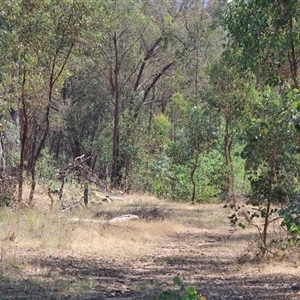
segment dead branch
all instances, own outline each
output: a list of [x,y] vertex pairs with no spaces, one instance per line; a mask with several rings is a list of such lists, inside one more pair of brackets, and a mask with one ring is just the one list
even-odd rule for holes
[[81,205],[83,208],[83,205],[81,201],[78,201],[76,202],[71,205],[67,207],[62,207],[62,212],[64,212],[68,210],[70,210],[74,208],[79,205]]
[[91,219],[83,219],[75,218],[69,219],[69,221],[74,222],[79,222],[92,223],[107,224],[112,224],[120,222],[123,222],[131,220],[136,220],[140,218],[136,215],[128,214],[127,215],[123,215],[112,219],[108,221],[97,220]]
[[100,198],[103,202],[107,202],[109,203],[113,201],[121,201],[125,199],[123,198],[110,196],[108,195],[100,195],[96,193],[94,193],[96,196]]
[[109,221],[107,222],[110,224],[116,223],[118,222],[122,222],[130,220],[136,220],[140,218],[136,215],[128,214],[127,215],[123,215],[112,219]]

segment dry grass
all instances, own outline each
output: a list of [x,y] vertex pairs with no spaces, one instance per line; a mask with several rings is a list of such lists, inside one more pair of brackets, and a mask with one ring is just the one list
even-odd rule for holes
[[[41,293],[39,287],[48,287],[50,294],[44,293],[44,299],[63,299],[67,298],[82,299],[80,295],[90,293],[94,290],[104,289],[103,296],[118,282],[116,278],[122,278],[124,270],[136,273],[126,280],[126,286],[136,284],[130,293],[145,293],[145,289],[151,289],[148,285],[157,286],[178,274],[186,278],[195,278],[191,282],[196,284],[202,280],[203,273],[207,278],[215,277],[222,268],[227,275],[238,274],[244,276],[279,274],[286,276],[298,276],[299,255],[294,256],[291,260],[281,257],[275,263],[246,261],[239,265],[238,258],[247,251],[250,241],[254,239],[256,232],[253,228],[243,230],[229,226],[227,216],[231,213],[229,209],[223,209],[221,204],[204,204],[192,205],[185,203],[172,203],[145,195],[125,195],[123,200],[104,204],[93,204],[87,209],[80,206],[73,210],[61,213],[59,202],[50,211],[50,200],[39,186],[35,209],[18,212],[7,209],[0,210],[0,280],[0,288],[8,286],[13,281],[26,282],[33,280],[31,293]],[[102,221],[128,213],[137,213],[141,219],[110,225],[92,222],[71,222],[72,217]],[[93,276],[101,276],[113,280],[100,284]],[[57,287],[55,281],[61,281],[66,272],[69,272],[64,285]],[[98,274],[100,269],[107,270],[104,276]],[[14,299],[2,297],[0,291],[0,299]],[[16,286],[15,294],[20,293]],[[5,278],[11,282],[6,285]],[[153,296],[144,298],[154,300]],[[195,262],[189,267],[189,261]],[[141,281],[146,285],[139,286]],[[197,272],[198,264],[201,272]],[[72,265],[75,260],[76,266]]]
[[[43,193],[36,198],[36,209],[17,212],[7,209],[3,209],[0,216],[1,224],[0,238],[2,250],[7,247],[16,251],[25,249],[45,251],[50,253],[57,252],[66,252],[70,251],[74,253],[95,254],[109,258],[130,258],[137,255],[143,256],[153,253],[160,244],[170,236],[184,228],[184,224],[180,225],[177,220],[170,217],[173,209],[169,203],[147,196],[137,195],[124,197],[124,200],[111,203],[94,205],[88,210],[80,206],[71,211],[61,212],[58,202],[51,212],[49,208],[50,200]],[[146,215],[139,220],[109,225],[98,223],[80,222],[70,222],[71,218],[105,220],[128,213],[137,213]],[[149,213],[151,221],[146,218]]]

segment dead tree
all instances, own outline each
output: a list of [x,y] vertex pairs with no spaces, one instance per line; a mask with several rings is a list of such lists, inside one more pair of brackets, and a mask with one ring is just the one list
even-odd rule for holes
[[[94,184],[101,189],[105,189],[106,185],[104,181],[99,179],[98,175],[93,172],[92,168],[88,166],[87,162],[92,158],[91,156],[85,157],[83,154],[75,159],[73,163],[63,168],[59,172],[59,180],[62,182],[59,188],[53,191],[49,186],[48,191],[48,195],[51,200],[51,209],[54,201],[52,195],[58,195],[62,211],[70,209],[78,204],[82,204],[82,199],[86,207],[88,204],[88,200],[89,182]],[[83,184],[84,188],[84,193],[80,200],[72,203],[66,203],[63,196],[64,194],[64,190],[66,182],[71,178],[76,180],[79,183]]]

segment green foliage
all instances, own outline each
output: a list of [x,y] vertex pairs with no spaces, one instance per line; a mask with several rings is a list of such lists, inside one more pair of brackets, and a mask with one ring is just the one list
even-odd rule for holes
[[206,300],[206,297],[203,296],[198,294],[198,293],[194,287],[186,287],[182,282],[179,277],[175,276],[173,279],[174,284],[180,288],[177,290],[173,290],[169,289],[166,291],[161,293],[157,298],[157,300]]
[[162,114],[158,114],[155,118],[154,123],[154,131],[160,136],[164,137],[169,135],[170,127],[170,123],[167,117]]
[[[173,199],[188,200],[207,199],[208,197],[217,194],[216,189],[220,188],[221,184],[216,188],[215,182],[216,176],[213,175],[216,165],[216,157],[209,158],[209,163],[205,164],[206,157],[212,152],[216,143],[218,136],[218,122],[215,121],[213,111],[209,112],[201,106],[189,106],[189,110],[185,111],[186,118],[182,124],[181,128],[174,131],[175,135],[166,150],[166,154],[169,158],[169,164],[167,176],[169,185],[165,186],[165,194]],[[174,101],[181,103],[184,108],[181,112],[185,110],[186,106],[178,94]],[[202,186],[200,186],[199,182],[202,182]]]
[[177,134],[177,130],[179,129],[179,130],[185,125],[188,120],[188,115],[190,107],[190,104],[186,101],[181,93],[177,92],[172,95],[172,98],[167,110],[166,113],[172,123],[172,137]]
[[[198,0],[188,1],[182,11],[174,1],[150,1],[147,5],[142,1],[55,1],[17,1],[3,0],[0,4],[1,95],[1,106],[5,97],[5,115],[11,107],[28,112],[28,133],[24,155],[28,168],[41,156],[37,172],[40,182],[52,181],[55,170],[53,158],[48,150],[40,152],[46,141],[58,160],[63,153],[66,162],[78,155],[94,153],[94,170],[107,179],[118,168],[119,183],[136,190],[155,192],[157,196],[187,201],[192,198],[195,190],[195,199],[205,201],[220,193],[224,166],[215,148],[220,139],[219,131],[222,121],[214,107],[208,108],[201,91],[209,84],[204,70],[220,50],[220,29],[214,30],[218,25],[211,27],[215,5],[204,6]],[[18,151],[12,151],[6,158],[9,163],[20,157]],[[20,114],[21,130],[26,127],[21,123],[26,119]],[[221,101],[221,90],[217,101]],[[19,141],[20,132],[15,135]],[[20,87],[24,81],[24,90]],[[220,88],[226,87],[226,81]]]
[[[191,200],[192,192],[192,185],[190,177],[190,169],[191,167],[189,163],[183,164],[174,164],[170,158],[166,155],[160,157],[160,159],[151,161],[151,175],[150,184],[152,185],[154,194],[160,198],[165,197],[180,201],[187,201]],[[219,152],[215,150],[206,155],[199,155],[200,164],[195,173],[196,191],[196,201],[207,202],[214,201],[217,196],[221,194],[221,190],[223,179],[223,175],[224,169],[222,157]]]
[[286,228],[286,229],[291,236],[289,241],[294,245],[300,243],[300,207],[299,203],[293,203],[287,207],[279,210],[279,214],[283,219],[281,226]]
[[252,198],[258,201],[263,201],[266,199],[278,203],[286,201],[288,198],[293,197],[298,185],[299,175],[299,161],[297,153],[297,134],[295,129],[294,120],[298,118],[298,112],[290,107],[292,100],[283,96],[277,95],[269,90],[263,96],[255,111],[255,117],[248,120],[248,127],[245,133],[244,138],[246,145],[241,154],[246,161],[246,169],[252,188]]
[[196,199],[198,199],[202,202],[212,202],[216,200],[221,194],[222,190],[222,186],[224,178],[225,168],[223,158],[219,151],[213,149],[211,152],[205,155],[200,155],[200,164],[199,168],[196,173],[195,178],[197,185],[197,190]]
[[236,49],[237,57],[243,65],[260,73],[261,78],[270,82],[277,83],[282,72],[281,68],[287,61],[289,56],[292,52],[294,47],[298,48],[299,42],[299,20],[300,18],[298,1],[283,1],[279,3],[272,0],[263,1],[257,0],[251,1],[235,0],[228,4],[225,12],[224,24],[229,33],[231,46]]
[[[299,97],[297,90],[292,90],[285,94],[281,95],[268,89],[262,96],[253,111],[253,116],[247,120],[248,127],[243,136],[243,140],[246,144],[241,154],[246,161],[246,167],[247,177],[251,185],[250,208],[233,206],[231,207],[236,211],[229,218],[231,223],[238,224],[242,229],[249,225],[258,229],[260,243],[259,246],[263,254],[268,250],[269,244],[267,240],[268,232],[268,227],[272,222],[272,217],[276,218],[278,215],[284,218],[281,226],[284,226],[290,234],[298,234],[299,218],[298,206],[294,204],[284,208],[288,203],[292,203],[298,199],[298,193],[300,181],[297,133],[295,120],[298,120],[298,112],[293,104]],[[263,226],[254,221],[257,219],[263,219]],[[278,212],[276,205],[281,204],[283,208]]]
[[50,152],[48,148],[44,148],[41,152],[41,156],[37,164],[36,170],[37,172],[38,177],[38,181],[42,184],[49,186],[54,182],[56,182],[58,174],[58,170],[56,166],[55,165],[55,159],[53,155]]
[[168,148],[168,146],[170,142],[170,137],[169,139],[170,133],[170,127],[171,125],[169,119],[163,114],[161,113],[156,115],[153,121],[153,128],[151,133],[152,141],[151,140],[152,147],[156,150],[151,150],[155,153],[157,151],[163,151]]

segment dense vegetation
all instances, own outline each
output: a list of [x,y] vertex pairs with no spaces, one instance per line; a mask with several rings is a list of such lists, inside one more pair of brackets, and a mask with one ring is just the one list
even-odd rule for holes
[[[150,0],[44,1],[4,0],[0,2],[0,49],[1,53],[0,92],[0,129],[3,148],[0,168],[4,169],[4,157],[7,170],[16,167],[18,171],[18,202],[32,203],[37,180],[51,180],[57,170],[83,154],[90,158],[87,162],[98,176],[126,192],[141,191],[180,201],[211,201],[215,199],[234,199],[239,195],[249,195],[265,221],[261,239],[266,244],[266,231],[273,211],[271,204],[284,204],[284,209],[279,211],[287,227],[295,234],[299,233],[298,199],[299,195],[299,134],[300,130],[298,69],[300,53],[300,38],[299,34],[300,10],[298,1],[252,1]],[[22,188],[25,178],[29,180],[32,189],[28,200],[23,198]],[[249,222],[258,215],[249,214]],[[238,217],[234,214],[231,221],[236,222]]]

